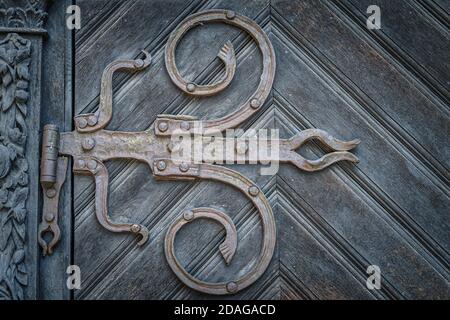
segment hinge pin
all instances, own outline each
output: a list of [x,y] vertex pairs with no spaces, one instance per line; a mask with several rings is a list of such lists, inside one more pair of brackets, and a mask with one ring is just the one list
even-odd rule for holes
[[50,185],[56,182],[57,163],[59,152],[59,130],[57,126],[53,125],[46,125],[43,130],[42,150],[41,171],[41,182]]

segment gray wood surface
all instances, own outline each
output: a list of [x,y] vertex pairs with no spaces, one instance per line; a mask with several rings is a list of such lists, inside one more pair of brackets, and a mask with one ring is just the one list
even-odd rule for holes
[[[49,9],[49,15],[47,25],[48,35],[45,42],[43,61],[44,67],[42,73],[44,83],[42,93],[42,99],[45,105],[42,109],[41,120],[41,125],[52,124],[58,125],[61,131],[71,131],[73,114],[72,107],[73,103],[72,84],[72,31],[66,28],[66,8],[71,4],[71,0],[55,1]],[[72,295],[66,284],[68,275],[66,273],[67,267],[72,264],[72,235],[73,227],[72,222],[73,218],[72,205],[72,172],[70,168],[67,172],[67,178],[61,191],[59,214],[59,225],[62,235],[59,243],[50,257],[44,257],[39,253],[39,299],[49,299],[65,300],[70,299]],[[71,166],[71,160],[69,160],[69,169]]]
[[[357,166],[344,163],[318,173],[307,174],[285,164],[275,177],[261,176],[258,166],[233,166],[260,185],[270,201],[277,221],[277,248],[269,269],[254,285],[229,299],[362,299],[449,298],[448,273],[450,233],[449,218],[449,85],[450,37],[448,22],[442,14],[449,1],[355,1],[351,0],[313,1],[298,0],[212,1],[102,1],[78,0],[83,16],[83,28],[75,34],[75,113],[93,112],[98,107],[101,72],[112,60],[137,58],[143,48],[153,55],[153,63],[148,70],[135,74],[118,74],[114,80],[114,117],[107,129],[137,131],[146,130],[160,113],[187,114],[209,119],[226,114],[248,97],[258,84],[261,68],[260,54],[247,35],[230,26],[215,24],[201,26],[186,35],[177,52],[178,67],[185,77],[201,83],[211,82],[223,74],[223,68],[216,56],[219,48],[230,39],[237,51],[238,65],[236,76],[228,89],[213,97],[197,99],[183,94],[171,83],[164,65],[164,46],[171,31],[188,15],[210,8],[232,9],[255,20],[269,35],[277,55],[277,72],[272,94],[262,109],[243,128],[279,128],[284,138],[306,128],[320,128],[343,140],[361,139],[362,143],[355,152],[361,161]],[[143,223],[150,231],[150,241],[140,249],[132,236],[110,233],[99,226],[94,215],[93,181],[88,177],[74,177],[74,261],[82,270],[82,290],[74,292],[77,299],[195,299],[215,298],[188,289],[175,277],[165,260],[163,246],[166,229],[185,209],[204,206],[216,207],[230,215],[237,227],[239,238],[237,253],[230,266],[225,265],[217,249],[225,234],[216,224],[205,221],[194,222],[183,229],[177,237],[176,250],[178,257],[187,270],[208,281],[227,281],[242,273],[256,255],[261,241],[260,222],[250,203],[231,188],[215,183],[156,182],[147,167],[134,161],[117,161],[108,164],[110,176],[109,214],[116,220]],[[377,3],[382,9],[382,30],[366,30],[366,7]],[[366,289],[366,270],[369,265],[379,265],[382,273],[382,289],[373,291]],[[312,142],[300,152],[313,159],[325,151]]]
[[37,227],[39,220],[40,195],[39,190],[39,135],[42,106],[42,88],[45,82],[42,77],[45,28],[46,0],[35,1],[31,4],[22,0],[2,1],[0,13],[0,67],[1,71],[0,108],[0,241],[0,300],[9,300],[36,299],[39,291],[39,256],[37,240]]

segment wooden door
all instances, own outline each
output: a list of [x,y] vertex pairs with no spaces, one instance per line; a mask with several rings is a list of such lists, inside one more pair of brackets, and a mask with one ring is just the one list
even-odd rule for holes
[[[254,41],[243,30],[224,24],[207,24],[196,27],[184,37],[177,51],[177,62],[182,75],[199,83],[210,83],[224,74],[223,65],[215,55],[227,40],[232,41],[238,60],[235,77],[227,89],[213,97],[193,98],[180,91],[170,80],[165,66],[164,48],[170,34],[182,20],[194,13],[215,8],[232,10],[257,22],[270,38],[275,50],[277,66],[273,89],[265,104],[242,128],[278,128],[285,139],[304,129],[320,128],[343,140],[361,139],[362,143],[354,152],[361,161],[358,165],[343,162],[317,173],[302,172],[290,164],[282,165],[276,176],[261,176],[259,166],[242,165],[231,167],[254,181],[269,199],[276,219],[277,234],[275,251],[268,269],[253,285],[237,294],[223,297],[231,299],[370,299],[449,298],[448,271],[450,234],[448,169],[450,156],[448,142],[449,129],[450,45],[448,1],[352,0],[315,1],[299,0],[188,0],[117,1],[105,0],[78,0],[82,15],[82,28],[75,34],[75,114],[90,113],[98,108],[101,76],[105,67],[114,60],[139,58],[141,50],[146,49],[154,58],[149,69],[136,73],[119,73],[114,79],[114,115],[108,130],[139,131],[148,129],[159,114],[185,114],[210,119],[228,114],[255,90],[262,70],[261,55]],[[138,247],[133,235],[109,233],[99,225],[94,214],[94,185],[91,177],[74,176],[74,262],[82,270],[82,289],[75,292],[75,299],[206,299],[215,297],[187,288],[169,268],[164,253],[164,237],[169,225],[186,209],[205,206],[220,209],[232,218],[238,231],[238,247],[236,255],[228,267],[221,258],[218,247],[225,235],[221,227],[210,221],[195,221],[181,230],[175,244],[177,256],[188,272],[203,280],[215,282],[229,281],[245,273],[257,255],[262,239],[261,222],[249,200],[232,188],[216,182],[159,182],[154,179],[148,167],[136,161],[114,161],[107,164],[110,177],[109,212],[115,221],[141,223],[150,230],[150,239],[144,247]],[[381,30],[368,30],[366,24],[370,4],[381,7]],[[381,290],[367,289],[367,267],[377,265],[381,272]],[[300,151],[307,158],[316,158],[326,153],[319,144],[311,143]]]

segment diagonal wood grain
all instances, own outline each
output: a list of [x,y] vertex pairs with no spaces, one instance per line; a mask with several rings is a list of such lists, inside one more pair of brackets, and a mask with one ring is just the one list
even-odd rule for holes
[[[249,166],[233,167],[258,183],[266,194],[274,210],[278,232],[276,252],[267,272],[251,287],[228,299],[363,299],[448,298],[450,226],[448,220],[450,197],[448,170],[450,155],[447,141],[449,125],[449,37],[446,1],[368,1],[338,0],[314,2],[303,0],[203,1],[197,0],[78,1],[86,15],[83,28],[76,36],[76,113],[91,112],[98,107],[101,70],[114,59],[138,57],[141,48],[151,52],[154,61],[149,69],[137,74],[121,74],[114,78],[114,117],[108,129],[137,131],[148,129],[157,115],[162,113],[195,115],[201,118],[212,118],[227,114],[250,94],[259,81],[262,57],[250,37],[236,28],[217,24],[199,26],[181,42],[177,55],[180,71],[186,77],[200,83],[212,83],[223,75],[223,67],[215,54],[227,39],[232,41],[238,57],[238,73],[228,89],[216,96],[203,99],[187,97],[171,83],[164,66],[164,46],[169,35],[179,22],[191,14],[211,8],[232,9],[255,20],[269,35],[276,51],[278,67],[272,95],[256,116],[245,123],[242,128],[279,128],[286,138],[305,128],[321,128],[342,139],[360,138],[363,142],[355,152],[362,162],[357,166],[342,163],[319,173],[307,174],[285,164],[275,177],[259,176],[259,168]],[[223,230],[213,223],[202,221],[188,226],[180,232],[176,245],[178,257],[187,270],[203,279],[221,282],[242,273],[254,256],[261,237],[260,221],[249,202],[232,189],[212,182],[188,183],[153,181],[148,168],[134,161],[116,161],[107,165],[111,176],[109,207],[114,220],[141,222],[149,228],[151,236],[145,248],[137,248],[132,236],[112,234],[100,228],[94,218],[92,180],[75,178],[75,261],[83,270],[83,290],[76,293],[76,299],[203,299],[214,298],[186,288],[173,274],[166,263],[163,251],[164,236],[168,226],[185,208],[212,205],[232,216],[239,233],[238,253],[230,267],[225,265],[217,249],[224,237]],[[365,10],[369,2],[384,7],[383,29],[378,32],[365,30]],[[366,289],[366,267],[376,263],[382,268],[383,286],[378,292]],[[311,143],[298,152],[314,159],[325,152],[319,144]]]

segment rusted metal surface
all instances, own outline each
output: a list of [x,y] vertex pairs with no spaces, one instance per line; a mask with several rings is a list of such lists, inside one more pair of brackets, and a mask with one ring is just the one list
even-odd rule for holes
[[78,157],[73,167],[74,173],[92,175],[95,180],[95,210],[98,222],[106,229],[114,233],[128,232],[142,236],[137,245],[143,245],[148,239],[148,231],[146,227],[137,224],[119,223],[114,223],[108,215],[108,210],[107,205],[109,178],[107,170],[104,163],[93,157]]
[[117,71],[121,70],[126,71],[137,71],[142,70],[149,66],[151,62],[151,57],[147,52],[143,51],[145,58],[136,60],[120,60],[113,62],[107,66],[102,75],[100,99],[100,106],[97,112],[89,114],[80,115],[75,117],[75,125],[78,132],[94,132],[104,128],[110,122],[112,115],[112,103],[113,105],[112,88],[113,74]]
[[[55,180],[50,183],[47,181],[42,181],[48,176],[41,176],[41,184],[43,191],[43,201],[42,218],[38,230],[38,241],[43,251],[44,256],[52,254],[54,248],[60,240],[61,234],[60,229],[58,224],[59,198],[60,191],[66,179],[66,175],[68,164],[68,157],[60,157],[54,163],[55,167],[51,167],[54,171],[55,175],[50,178]],[[44,238],[44,234],[51,233],[51,239],[48,243]],[[43,166],[41,170],[44,172],[49,172],[47,168]],[[43,161],[43,164],[47,164],[51,161],[47,159],[47,161]]]
[[[221,138],[223,143],[237,146],[232,153],[228,153],[219,159],[197,163],[188,156],[172,158],[177,148],[170,136],[181,133],[191,137],[200,127],[202,134],[206,137],[202,144],[208,145],[208,134],[220,132],[237,126],[250,117],[262,106],[271,90],[275,73],[275,54],[268,37],[256,23],[231,11],[213,10],[199,13],[187,18],[171,35],[166,52],[166,63],[169,74],[176,85],[188,94],[201,96],[213,94],[225,88],[233,77],[236,64],[234,51],[228,43],[219,57],[224,61],[227,71],[224,80],[212,86],[191,86],[180,76],[175,64],[174,53],[178,42],[189,29],[200,23],[213,22],[224,22],[238,27],[249,33],[257,43],[262,53],[263,67],[260,83],[255,93],[234,112],[220,119],[203,121],[196,120],[192,117],[160,115],[148,131],[140,132],[120,132],[103,130],[112,118],[112,77],[114,72],[120,69],[134,71],[143,69],[150,65],[151,57],[145,52],[145,59],[116,61],[107,67],[102,79],[100,108],[97,112],[75,117],[76,131],[63,133],[59,135],[55,127],[48,127],[44,134],[45,146],[51,145],[43,150],[42,169],[42,182],[44,191],[54,185],[56,193],[54,197],[58,199],[62,166],[55,166],[56,157],[63,155],[74,157],[74,173],[93,175],[95,180],[96,192],[95,208],[97,219],[102,226],[113,232],[127,232],[140,236],[138,245],[143,245],[149,238],[147,227],[137,224],[114,223],[108,215],[108,172],[103,162],[114,159],[135,159],[148,164],[155,178],[162,180],[215,180],[232,186],[239,190],[254,204],[262,221],[263,237],[260,253],[252,268],[240,278],[226,283],[207,283],[188,274],[178,261],[174,252],[174,239],[179,229],[195,219],[213,219],[226,229],[226,240],[219,248],[227,264],[231,262],[237,247],[237,233],[233,222],[225,213],[209,208],[197,208],[183,212],[181,218],[172,224],[166,235],[165,250],[169,265],[182,282],[193,289],[210,294],[233,294],[251,285],[263,274],[270,262],[274,251],[276,239],[276,227],[272,210],[266,197],[254,183],[239,173],[225,167],[205,162],[228,162],[239,158],[247,162],[253,160],[245,145],[240,145],[237,138]],[[279,146],[279,155],[266,152],[266,157],[257,160],[262,163],[269,160],[291,163],[301,170],[310,171],[321,170],[338,161],[359,161],[350,151],[358,145],[358,140],[347,142],[339,141],[322,130],[310,129],[299,133],[290,139],[269,139],[266,147]],[[306,160],[295,151],[310,139],[315,139],[334,151],[317,160]],[[45,210],[57,208],[57,203],[44,202]],[[209,160],[212,156],[205,150],[202,159]],[[51,253],[43,242],[44,253]]]
[[[153,169],[156,176],[161,179],[175,179],[179,180],[188,179],[205,179],[218,181],[231,185],[240,191],[251,200],[258,212],[262,222],[263,232],[263,243],[258,257],[253,267],[243,277],[227,283],[208,283],[195,278],[187,273],[177,260],[174,252],[173,243],[177,232],[185,222],[177,221],[170,227],[166,236],[165,249],[167,261],[174,272],[185,284],[194,289],[206,293],[220,295],[235,293],[249,286],[263,274],[271,260],[275,246],[276,238],[276,226],[274,217],[268,200],[254,183],[239,173],[230,169],[220,166],[206,164],[196,165],[191,165],[188,171],[182,172],[180,165],[169,160],[165,160],[167,168],[161,171],[156,168]],[[227,255],[228,251],[234,252],[234,247],[229,247],[224,249],[226,254],[224,256],[225,259],[232,259],[232,254],[229,258]],[[209,217],[216,215],[215,211],[206,209]],[[227,229],[227,237],[234,237],[231,232]],[[198,216],[195,210],[193,212],[194,218]],[[230,225],[228,229],[234,229],[234,225]],[[185,220],[186,216],[184,214],[183,219]],[[221,213],[218,218],[222,217]],[[227,240],[224,241],[226,246]]]
[[255,22],[248,18],[237,14],[233,11],[219,10],[211,10],[192,15],[185,20],[180,25],[172,34],[169,39],[169,43],[166,52],[166,66],[169,74],[174,82],[183,90],[182,82],[175,64],[174,51],[178,40],[191,28],[196,24],[212,22],[221,22],[229,24],[245,30],[255,41],[258,45],[262,55],[263,68],[259,84],[256,90],[247,101],[244,102],[237,110],[222,118],[213,120],[200,121],[181,119],[177,117],[162,117],[157,120],[155,126],[155,133],[159,136],[169,136],[180,129],[187,132],[193,132],[195,127],[201,126],[204,130],[205,134],[212,132],[221,132],[227,129],[234,128],[256,113],[266,100],[272,88],[275,75],[276,65],[275,53],[272,45],[268,37],[260,27]]

